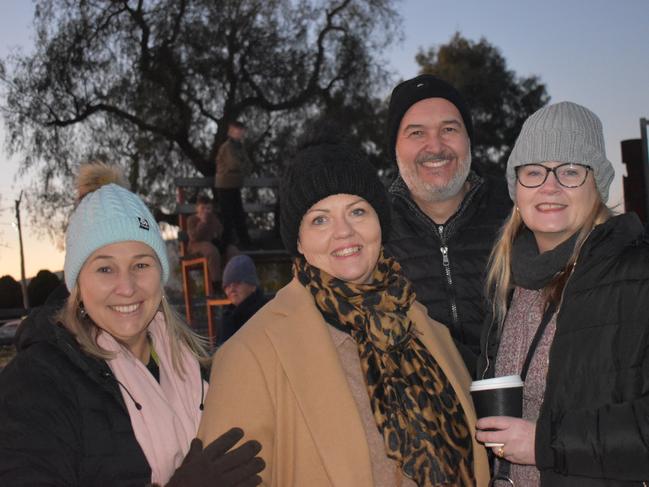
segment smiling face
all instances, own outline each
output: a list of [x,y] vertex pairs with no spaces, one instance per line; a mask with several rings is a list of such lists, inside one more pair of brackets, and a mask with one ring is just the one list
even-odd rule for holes
[[127,241],[107,245],[95,251],[85,262],[79,274],[78,283],[81,300],[87,313],[97,326],[111,335],[139,357],[147,345],[146,330],[159,308],[162,297],[161,268],[155,253],[149,246],[141,242]]
[[470,142],[461,114],[455,105],[443,98],[428,98],[413,104],[403,116],[397,135],[395,151],[400,174],[411,192],[415,201],[420,200],[427,202],[445,201],[459,194],[469,173],[471,163]]
[[377,213],[367,201],[358,196],[346,194],[336,194],[323,199],[312,206],[305,214],[301,222],[299,232],[298,251],[303,254],[308,263],[341,280],[354,283],[365,283],[369,282],[379,257],[381,246],[381,229]]
[[[548,174],[547,180],[538,188],[527,188],[516,182],[516,205],[525,224],[534,234],[540,252],[551,250],[581,229],[591,213],[599,203],[600,197],[595,184],[592,171],[589,171],[584,184],[575,188],[565,188],[559,184],[554,174]],[[546,162],[544,166],[553,168],[561,164],[556,162]]]

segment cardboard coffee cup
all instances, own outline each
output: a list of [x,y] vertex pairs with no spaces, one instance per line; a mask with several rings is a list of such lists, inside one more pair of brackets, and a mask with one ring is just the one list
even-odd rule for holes
[[[478,418],[493,416],[501,416],[522,417],[523,382],[519,375],[512,375],[488,379],[475,381],[471,384],[470,389],[476,412]],[[503,446],[500,444],[484,443],[486,447],[497,446]]]

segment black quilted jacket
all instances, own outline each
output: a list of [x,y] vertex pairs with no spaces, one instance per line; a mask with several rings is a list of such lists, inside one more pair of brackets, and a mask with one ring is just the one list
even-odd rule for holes
[[[582,250],[573,273],[566,286],[562,305],[558,313],[556,331],[550,351],[546,390],[536,429],[536,461],[541,473],[541,485],[545,487],[625,486],[649,484],[649,243],[643,235],[643,228],[635,214],[625,214],[613,218],[593,230]],[[486,353],[480,357],[479,368],[487,367],[486,354],[492,363],[498,347],[497,327],[486,327],[483,340]]]
[[111,371],[104,361],[93,359],[83,353],[70,333],[49,321],[55,309],[48,306],[35,310],[22,324],[18,341],[18,354],[0,374],[0,485],[16,487],[25,486],[73,486],[86,487],[143,486],[150,483],[151,470],[133,432],[125,404]]
[[469,176],[471,187],[456,213],[443,225],[438,225],[419,209],[410,196],[408,188],[400,177],[393,182],[390,191],[393,208],[391,234],[385,246],[387,253],[393,256],[400,262],[407,277],[413,282],[418,299],[428,310],[430,317],[448,326],[472,376],[475,369],[475,362],[480,350],[480,333],[485,316],[483,280],[489,254],[501,225],[511,209],[511,205],[504,178],[482,177],[472,171]]

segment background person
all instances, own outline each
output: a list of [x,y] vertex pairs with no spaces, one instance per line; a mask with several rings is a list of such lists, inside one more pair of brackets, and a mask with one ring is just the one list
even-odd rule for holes
[[187,221],[187,231],[189,239],[188,249],[190,253],[197,253],[208,258],[208,270],[214,291],[221,289],[222,278],[221,263],[228,260],[239,252],[235,246],[226,243],[223,237],[223,226],[213,210],[213,204],[211,199],[203,194],[197,198],[196,207],[196,214],[189,217]]
[[245,125],[238,121],[228,123],[228,138],[219,148],[216,158],[216,165],[215,186],[224,226],[223,239],[226,245],[235,242],[233,241],[235,230],[238,238],[237,246],[241,248],[250,248],[251,243],[246,224],[246,214],[243,208],[241,192],[244,178],[251,165],[243,141],[246,131]]
[[510,194],[516,205],[493,252],[487,281],[495,317],[485,328],[484,350],[479,369],[482,376],[520,374],[528,361],[524,390],[523,419],[504,417],[484,418],[478,421],[479,431],[478,440],[505,444],[493,451],[512,465],[509,475],[516,485],[562,487],[639,485],[649,478],[649,414],[649,352],[649,244],[643,236],[643,228],[635,214],[613,216],[605,205],[614,171],[605,154],[601,122],[594,113],[575,103],[563,102],[540,109],[526,120],[508,161],[507,178]]
[[473,128],[470,110],[462,96],[453,86],[431,75],[423,74],[401,83],[393,89],[389,105],[387,137],[389,150],[399,169],[399,176],[389,188],[393,210],[393,224],[386,251],[400,262],[406,275],[413,283],[419,300],[427,309],[429,315],[449,328],[471,374],[475,371],[475,363],[480,350],[480,333],[486,313],[483,290],[486,265],[496,236],[511,207],[502,179],[481,173],[471,159],[471,143]]
[[208,442],[234,420],[260,441],[267,468],[262,474],[265,486],[336,485],[361,487],[453,485],[486,485],[488,470],[484,448],[473,440],[475,415],[468,392],[470,378],[445,326],[429,319],[396,261],[382,254],[382,240],[391,226],[388,196],[373,167],[357,149],[316,137],[296,155],[283,180],[281,191],[281,232],[285,246],[294,257],[294,279],[215,353],[211,380],[219,386],[210,389],[198,437]]
[[223,287],[226,297],[233,303],[225,308],[223,314],[223,338],[218,342],[223,343],[235,333],[262,307],[268,302],[260,285],[254,262],[248,255],[239,255],[232,258],[225,267],[223,275]]
[[17,346],[18,354],[0,374],[0,484],[15,486],[52,485],[79,486],[143,486],[151,483],[172,486],[243,485],[236,482],[246,479],[245,485],[257,485],[263,462],[255,456],[260,446],[252,441],[233,451],[227,452],[243,436],[241,430],[231,430],[205,449],[195,437],[207,388],[201,374],[200,362],[207,358],[202,342],[175,314],[164,297],[163,286],[170,272],[164,243],[154,218],[139,197],[117,184],[121,180],[118,173],[101,163],[81,167],[79,179],[79,202],[71,216],[66,234],[65,283],[71,294],[53,320],[51,307],[38,308],[21,326]]

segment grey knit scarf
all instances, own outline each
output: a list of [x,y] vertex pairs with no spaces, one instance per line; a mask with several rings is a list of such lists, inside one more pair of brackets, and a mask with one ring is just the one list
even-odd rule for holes
[[512,273],[514,284],[526,289],[537,290],[544,288],[551,280],[559,272],[565,267],[573,251],[578,236],[578,232],[553,249],[540,254],[534,235],[529,229],[524,229],[514,242],[512,253]]

